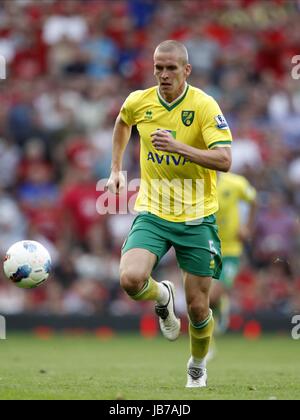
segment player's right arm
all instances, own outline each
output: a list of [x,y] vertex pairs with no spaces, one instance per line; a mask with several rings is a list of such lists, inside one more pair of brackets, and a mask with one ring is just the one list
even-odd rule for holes
[[121,115],[119,114],[116,120],[113,133],[113,140],[112,155],[111,172],[110,176],[106,185],[106,189],[115,194],[117,194],[124,188],[125,184],[125,180],[124,176],[121,171],[122,171],[123,156],[125,151],[131,135],[131,131],[132,127],[123,121]]
[[135,111],[140,94],[140,91],[135,91],[130,94],[125,101],[116,120],[113,133],[113,143],[112,154],[111,173],[109,179],[106,185],[106,189],[115,194],[117,194],[125,187],[125,179],[122,170],[123,156],[131,135],[132,126],[136,124]]

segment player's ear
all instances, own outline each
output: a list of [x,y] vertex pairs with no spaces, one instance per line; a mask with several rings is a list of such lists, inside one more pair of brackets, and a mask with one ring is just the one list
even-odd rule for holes
[[185,69],[186,77],[187,79],[190,75],[192,71],[192,67],[191,64],[186,64]]

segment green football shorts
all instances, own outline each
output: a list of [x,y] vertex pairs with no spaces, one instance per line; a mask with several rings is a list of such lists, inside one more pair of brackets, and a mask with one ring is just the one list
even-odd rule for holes
[[146,249],[157,256],[156,267],[161,259],[168,251],[173,246],[175,250],[178,263],[181,269],[187,272],[198,276],[220,278],[222,267],[221,247],[216,223],[216,219],[214,215],[204,218],[202,222],[198,224],[192,224],[168,221],[149,213],[142,213],[137,216],[132,225],[131,230],[122,248],[122,255],[132,248],[141,248]]
[[220,278],[220,280],[227,289],[228,289],[232,288],[236,277],[239,271],[240,267],[240,259],[239,257],[227,256],[223,256],[223,266]]

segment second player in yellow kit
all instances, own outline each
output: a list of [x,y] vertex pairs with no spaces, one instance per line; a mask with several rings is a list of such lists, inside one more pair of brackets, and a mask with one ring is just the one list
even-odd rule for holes
[[[222,272],[219,281],[214,282],[210,296],[211,304],[214,310],[216,322],[216,331],[219,333],[225,333],[229,323],[230,307],[229,290],[233,287],[235,279],[240,269],[240,259],[242,255],[244,247],[244,241],[250,237],[254,222],[256,206],[256,191],[245,177],[231,173],[223,173],[218,175],[217,189],[220,206],[219,210],[216,215],[219,228],[219,234],[222,245]],[[246,218],[241,216],[241,203],[247,203],[248,209]]]
[[[219,175],[217,188],[220,207],[217,213],[217,220],[219,228],[219,235],[222,243],[223,269],[221,277],[226,286],[231,286],[238,271],[239,261],[243,251],[243,243],[245,228],[251,230],[254,219],[254,215],[256,196],[256,191],[247,180],[244,176],[229,173]],[[243,202],[247,203],[250,207],[249,217],[247,222],[242,220],[240,204]],[[236,259],[236,269],[234,270],[231,263]]]
[[[244,176],[229,173],[219,175],[217,191],[218,189],[218,199],[221,204],[217,215],[217,219],[219,227],[219,233],[222,243],[222,250],[223,256],[240,257],[243,251],[243,244],[241,236],[241,229],[245,223],[242,220],[240,205],[241,202],[245,202],[251,205],[255,202],[256,196],[256,191]],[[253,220],[251,220],[246,223],[250,225]]]

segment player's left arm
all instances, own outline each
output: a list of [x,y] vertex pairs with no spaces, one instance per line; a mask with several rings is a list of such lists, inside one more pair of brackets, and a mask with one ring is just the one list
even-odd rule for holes
[[167,130],[158,130],[151,134],[153,146],[158,150],[173,153],[177,153],[183,156],[187,159],[199,165],[208,169],[224,172],[229,172],[232,160],[231,149],[232,136],[226,120],[223,115],[218,104],[212,97],[207,96],[201,107],[201,112],[197,113],[197,119],[199,126],[199,130],[208,150],[202,149],[185,144],[175,140]]
[[199,165],[209,169],[227,172],[230,170],[232,159],[230,147],[214,147],[213,149],[203,150],[193,147],[175,140],[169,132],[165,130],[157,130],[151,134],[152,143],[156,150],[179,154],[191,161]]
[[224,172],[228,172],[230,169],[232,161],[231,148],[229,147],[216,147],[210,150],[203,150],[195,148],[185,144],[180,144],[178,153],[193,162],[203,167],[213,170]]

